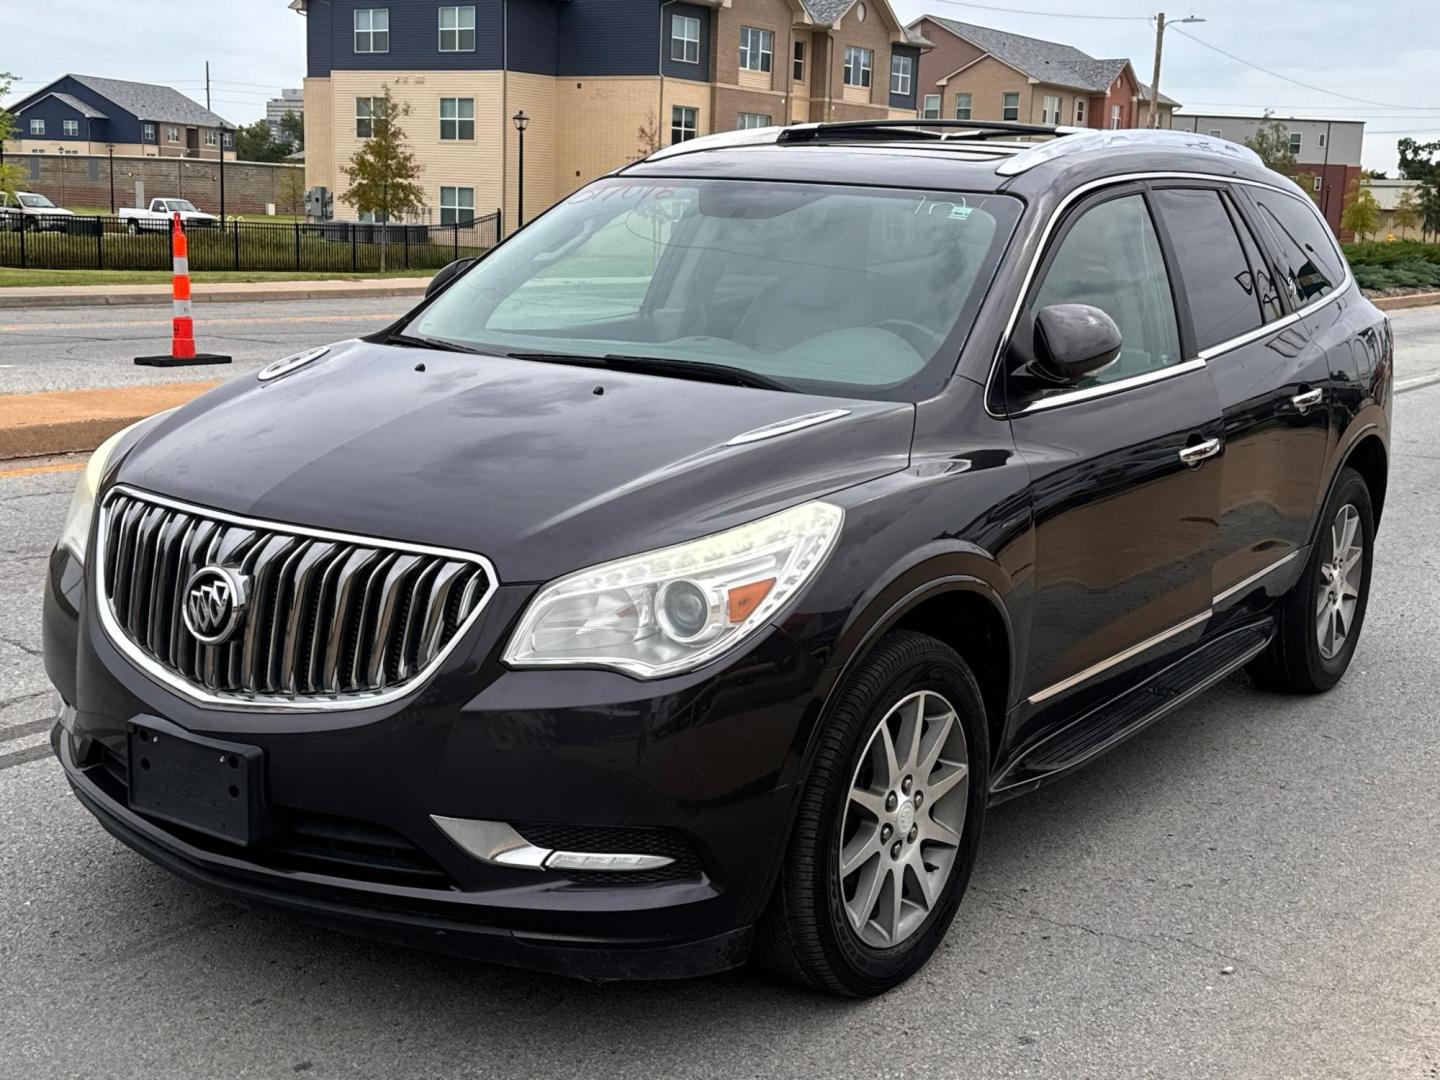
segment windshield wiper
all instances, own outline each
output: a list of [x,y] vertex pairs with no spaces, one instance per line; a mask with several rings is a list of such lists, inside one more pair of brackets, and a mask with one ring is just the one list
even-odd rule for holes
[[479,354],[485,352],[483,350],[438,338],[394,332],[384,338],[385,343],[404,347],[421,348],[462,353]]
[[512,352],[505,354],[511,358],[539,362],[572,364],[579,366],[605,367],[635,372],[655,374],[786,392],[795,392],[793,387],[769,376],[738,367],[710,362],[627,354],[588,355],[557,352]]

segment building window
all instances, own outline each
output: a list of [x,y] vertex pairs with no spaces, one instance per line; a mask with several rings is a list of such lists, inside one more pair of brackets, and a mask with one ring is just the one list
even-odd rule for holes
[[938,119],[940,115],[941,99],[940,95],[925,95],[923,99],[922,119]]
[[354,10],[354,52],[359,53],[387,53],[389,49],[389,14],[387,8],[366,8]]
[[1020,96],[1018,92],[1004,92],[1002,96],[1002,121],[1017,121],[1019,117],[1019,100]]
[[46,131],[44,119],[36,118],[32,118],[29,124],[30,136],[44,136]]
[[474,216],[474,189],[470,187],[451,187],[441,186],[440,191],[440,225],[467,225],[473,223]]
[[1327,143],[1327,133],[1321,131],[1318,135],[1318,146],[1322,149],[1326,147]]
[[844,85],[865,88],[870,87],[873,62],[873,50],[854,46],[846,46],[844,53]]
[[168,126],[166,129],[166,142],[179,144],[180,138],[179,128],[174,126]]
[[1297,155],[1301,152],[1302,144],[1302,133],[1298,132],[1289,132],[1289,150],[1292,155]]
[[156,135],[155,125],[148,123],[144,123],[142,129],[142,137],[143,141],[151,142],[155,141]]
[[1042,123],[1049,125],[1058,125],[1060,121],[1060,98],[1055,95],[1045,95],[1042,100]]
[[1077,97],[1075,101],[1075,123],[1078,125],[1084,125],[1086,116],[1086,99],[1082,97]]
[[1110,119],[1110,129],[1120,129],[1122,117],[1121,115],[1121,106],[1117,104],[1111,106]]
[[473,52],[475,48],[475,6],[441,6],[439,10],[439,52]]
[[1322,189],[1322,177],[1318,175],[1313,177],[1312,184],[1312,191],[1319,193]]
[[739,65],[742,70],[768,72],[772,71],[773,37],[772,31],[742,26],[739,41]]
[[805,43],[801,41],[794,41],[792,72],[792,81],[799,82],[804,81],[805,59]]
[[382,113],[384,98],[355,98],[355,129],[356,137],[362,139],[370,139],[374,133],[374,118]]
[[676,105],[672,107],[671,140],[672,145],[680,143],[695,138],[698,133],[698,109],[694,107]]
[[767,114],[749,113],[742,112],[738,114],[737,128],[741,130],[769,127],[772,123],[771,116]]
[[204,133],[204,145],[213,147],[218,145],[218,133],[213,129],[206,129]]
[[67,120],[63,120],[63,132],[65,136],[76,137],[79,135],[79,125],[77,120]]
[[473,98],[440,98],[440,137],[442,141],[465,140],[473,140],[475,136],[475,103]]
[[957,93],[956,100],[955,118],[959,120],[968,120],[972,119],[972,95],[969,93]]
[[231,133],[227,131],[223,135],[222,142],[224,149],[233,149],[233,138]]
[[913,59],[910,55],[892,55],[891,81],[890,92],[895,95],[904,96],[910,96],[912,88]]
[[1215,137],[1217,138],[1222,136],[1222,129],[1210,129],[1207,134],[1211,137]]
[[690,63],[698,63],[700,46],[700,20],[696,17],[672,14],[671,25],[671,58],[675,61]]

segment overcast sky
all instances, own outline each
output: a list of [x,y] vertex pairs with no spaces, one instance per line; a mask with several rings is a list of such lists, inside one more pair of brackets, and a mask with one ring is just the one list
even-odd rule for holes
[[[1194,0],[1193,6],[1166,11],[1171,19],[1194,13],[1208,22],[1178,28],[1215,47],[1284,77],[1264,73],[1173,32],[1167,35],[1162,89],[1195,112],[1244,113],[1273,107],[1277,114],[1367,121],[1365,165],[1394,172],[1396,138],[1440,139],[1440,13],[1434,0]],[[66,0],[52,4],[4,0],[0,20],[0,71],[9,70],[24,80],[16,89],[28,91],[67,71],[170,84],[204,102],[204,60],[212,61],[212,108],[234,122],[245,123],[263,116],[264,102],[282,86],[299,86],[304,64],[304,21],[281,0]],[[994,0],[976,6],[948,0],[892,0],[905,22],[926,12],[1071,44],[1098,57],[1130,57],[1141,80],[1150,79],[1154,40],[1153,8],[1140,0]],[[1286,82],[1287,78],[1335,92],[1327,93]],[[1103,18],[1062,14],[1068,9]]]

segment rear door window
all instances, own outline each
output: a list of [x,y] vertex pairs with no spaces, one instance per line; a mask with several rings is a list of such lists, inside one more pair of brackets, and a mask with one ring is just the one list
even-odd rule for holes
[[1253,273],[1220,192],[1214,189],[1173,189],[1155,191],[1154,199],[1172,242],[1177,270],[1192,319],[1197,349],[1202,351],[1262,327],[1262,313]]
[[1264,188],[1255,188],[1248,192],[1264,228],[1268,231],[1278,267],[1297,303],[1302,305],[1330,294],[1344,278],[1343,262],[1336,248],[1330,231],[1311,206],[1297,198]]

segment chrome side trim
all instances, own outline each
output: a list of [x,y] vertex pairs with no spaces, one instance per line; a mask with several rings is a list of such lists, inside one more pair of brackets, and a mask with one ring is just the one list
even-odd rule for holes
[[1217,606],[1286,565],[1300,555],[1300,548],[1292,551],[1274,563],[1247,577],[1214,596],[1212,605]]
[[849,415],[851,411],[844,408],[802,415],[750,430],[737,435],[726,442],[725,446],[738,446],[765,440],[798,431]]
[[[149,678],[192,703],[220,709],[267,712],[323,712],[348,711],[383,704],[417,692],[423,680],[433,674],[456,649],[487,608],[501,582],[492,563],[483,556],[471,552],[320,529],[247,517],[160,495],[126,485],[116,483],[98,501],[94,569],[87,568],[87,585],[106,638],[129,662]],[[407,682],[377,692],[348,694],[342,698],[312,697],[293,699],[258,694],[247,697],[211,693],[182,679],[139,649],[120,625],[103,596],[105,576],[105,538],[110,501],[118,493],[147,504],[163,506],[209,520],[278,533],[315,538],[396,552],[406,552],[466,561],[479,566],[487,576],[488,588],[448,643],[420,670],[413,673]]]
[[1196,359],[1113,382],[1057,394],[1041,399],[1010,415],[1014,417],[1028,415],[1081,401],[1104,397],[1140,386],[1151,384],[1205,369],[1203,360]]
[[1038,704],[1066,691],[1143,652],[1205,622],[1211,617],[1212,611],[1208,609],[1179,624],[1139,643],[1030,696],[1028,700],[1031,705]]
[[[1263,188],[1304,203],[1319,218],[1318,211],[1308,197],[1288,191],[1275,185],[1251,179],[1196,172],[1153,171],[1123,174],[1098,179],[1079,186],[1059,203],[1046,221],[994,355],[985,384],[985,407],[987,414],[999,420],[1103,395],[1086,391],[1103,389],[1098,387],[1051,396],[1016,412],[996,411],[991,406],[994,385],[1002,366],[1004,356],[1052,235],[1060,219],[1072,204],[1092,192],[1106,187],[1147,180],[1196,180]],[[1341,252],[1341,262],[1345,269],[1344,278],[1328,295],[1255,330],[1209,347],[1184,364],[1109,384],[1105,392],[1124,390],[1153,381],[1188,365],[1202,364],[1212,358],[1284,329],[1340,298],[1354,281],[1349,265]],[[1085,392],[1086,398],[1074,396]]]
[[531,870],[638,871],[662,868],[674,862],[672,857],[649,854],[581,852],[553,850],[532,845],[508,823],[431,815],[431,819],[457,846],[476,859],[494,865]]

